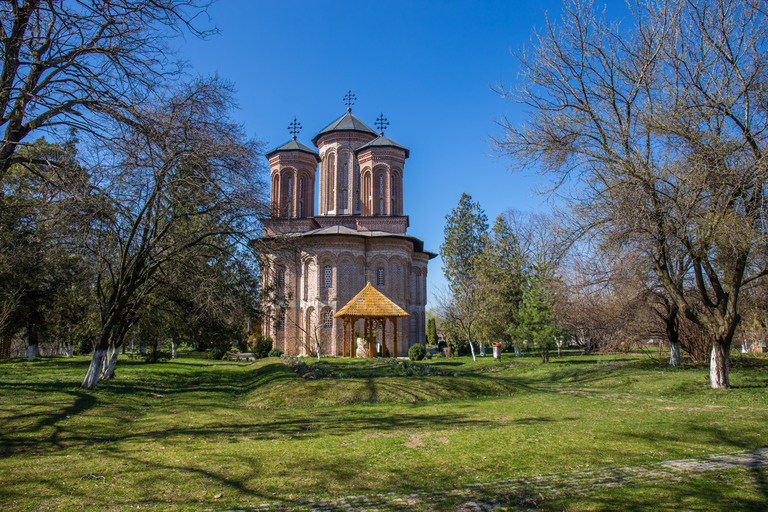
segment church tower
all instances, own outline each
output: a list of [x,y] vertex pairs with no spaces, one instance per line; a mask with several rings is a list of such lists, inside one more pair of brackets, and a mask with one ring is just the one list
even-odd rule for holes
[[313,341],[320,335],[323,345],[321,352],[326,355],[342,355],[341,322],[332,316],[369,282],[411,316],[398,327],[397,338],[406,341],[398,346],[399,355],[406,353],[410,345],[424,342],[426,327],[425,317],[427,263],[437,255],[424,250],[422,241],[406,234],[408,223],[403,201],[404,169],[410,150],[383,135],[388,123],[382,114],[376,121],[377,132],[351,113],[355,97],[350,92],[344,98],[347,105],[346,113],[318,132],[312,139],[317,151],[301,143],[297,137],[301,127],[295,118],[289,127],[293,139],[265,154],[270,164],[272,209],[270,218],[262,220],[264,246],[273,247],[262,268],[263,289],[272,290],[286,303],[263,322],[264,334],[273,338],[276,347],[287,353],[300,355],[314,352]]

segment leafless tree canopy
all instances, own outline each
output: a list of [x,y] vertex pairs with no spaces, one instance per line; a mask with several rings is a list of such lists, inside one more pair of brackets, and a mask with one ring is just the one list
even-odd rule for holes
[[[529,107],[528,123],[520,128],[501,118],[503,134],[494,140],[499,150],[525,165],[535,166],[552,179],[553,190],[570,200],[585,232],[596,232],[612,243],[629,244],[645,252],[665,290],[686,317],[710,331],[716,341],[712,369],[713,387],[728,387],[727,356],[739,320],[738,299],[742,286],[765,275],[766,225],[765,211],[767,101],[765,91],[768,66],[768,17],[760,6],[737,1],[639,0],[631,4],[634,17],[621,23],[607,21],[591,2],[567,1],[562,19],[536,34],[532,48],[519,54],[522,70],[520,84],[510,89],[499,87],[499,92]],[[695,282],[693,290],[680,286],[679,270],[690,265]]]
[[172,35],[183,30],[202,37],[215,31],[200,27],[207,21],[205,0],[7,0],[0,7],[0,45],[2,49],[2,68],[0,72],[0,127],[3,137],[0,143],[0,183],[12,164],[22,159],[17,150],[31,132],[42,129],[55,132],[59,127],[71,127],[97,133],[104,129],[104,108],[114,109],[131,101],[141,100],[149,91],[181,70],[184,64],[175,60],[169,42]]

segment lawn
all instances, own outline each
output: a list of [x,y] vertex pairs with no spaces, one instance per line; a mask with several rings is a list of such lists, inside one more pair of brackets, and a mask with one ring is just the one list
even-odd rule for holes
[[[768,445],[768,358],[734,355],[730,390],[710,390],[707,369],[693,366],[671,369],[645,355],[585,356],[570,354],[542,366],[536,357],[454,358],[431,361],[445,376],[416,377],[378,360],[324,359],[314,363],[335,379],[302,379],[276,358],[247,363],[209,361],[188,352],[179,359],[154,365],[120,358],[115,379],[90,392],[77,389],[88,366],[88,358],[44,358],[32,363],[16,360],[0,362],[0,510],[64,510],[101,509],[216,510],[311,497],[330,498],[352,495],[451,489],[477,482],[574,472],[750,450]],[[626,489],[536,497],[535,506],[543,510],[617,510],[617,504],[633,504],[627,510],[657,510],[660,498],[673,509],[730,510],[761,510],[768,497],[765,469],[750,474],[730,471],[715,478],[693,474],[676,482],[655,482]],[[515,495],[498,498],[512,506],[521,503]]]

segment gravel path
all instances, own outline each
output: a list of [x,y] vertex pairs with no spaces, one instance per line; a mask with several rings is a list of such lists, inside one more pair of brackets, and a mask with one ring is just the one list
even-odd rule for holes
[[[633,467],[609,467],[586,472],[573,472],[514,479],[499,480],[468,485],[453,489],[430,492],[421,492],[403,495],[394,493],[352,496],[325,500],[306,499],[289,502],[271,502],[245,508],[230,508],[225,512],[284,511],[311,512],[345,512],[349,511],[384,512],[415,510],[441,510],[448,506],[453,509],[472,512],[524,510],[536,507],[536,496],[551,497],[561,493],[575,494],[602,488],[628,486],[675,478],[694,473],[698,474],[732,468],[755,468],[768,466],[768,447],[749,452],[725,454],[689,459],[673,460]],[[473,496],[503,496],[516,495],[519,508],[510,506],[507,499],[504,506],[495,501],[476,501]]]

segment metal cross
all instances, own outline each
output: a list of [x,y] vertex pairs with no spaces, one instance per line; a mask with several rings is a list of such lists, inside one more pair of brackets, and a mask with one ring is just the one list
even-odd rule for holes
[[365,268],[364,275],[367,283],[370,283],[370,269]]
[[379,130],[380,131],[380,135],[384,136],[384,130],[388,127],[389,123],[387,119],[383,116],[383,112],[381,114],[377,120],[376,119],[375,125]]
[[290,123],[288,128],[293,137],[293,140],[296,140],[298,134],[302,128],[301,124],[298,122],[296,117],[295,116],[293,122]]
[[356,99],[356,96],[349,90],[347,94],[345,95],[343,99],[348,108],[348,111],[351,111],[351,107],[354,103]]

